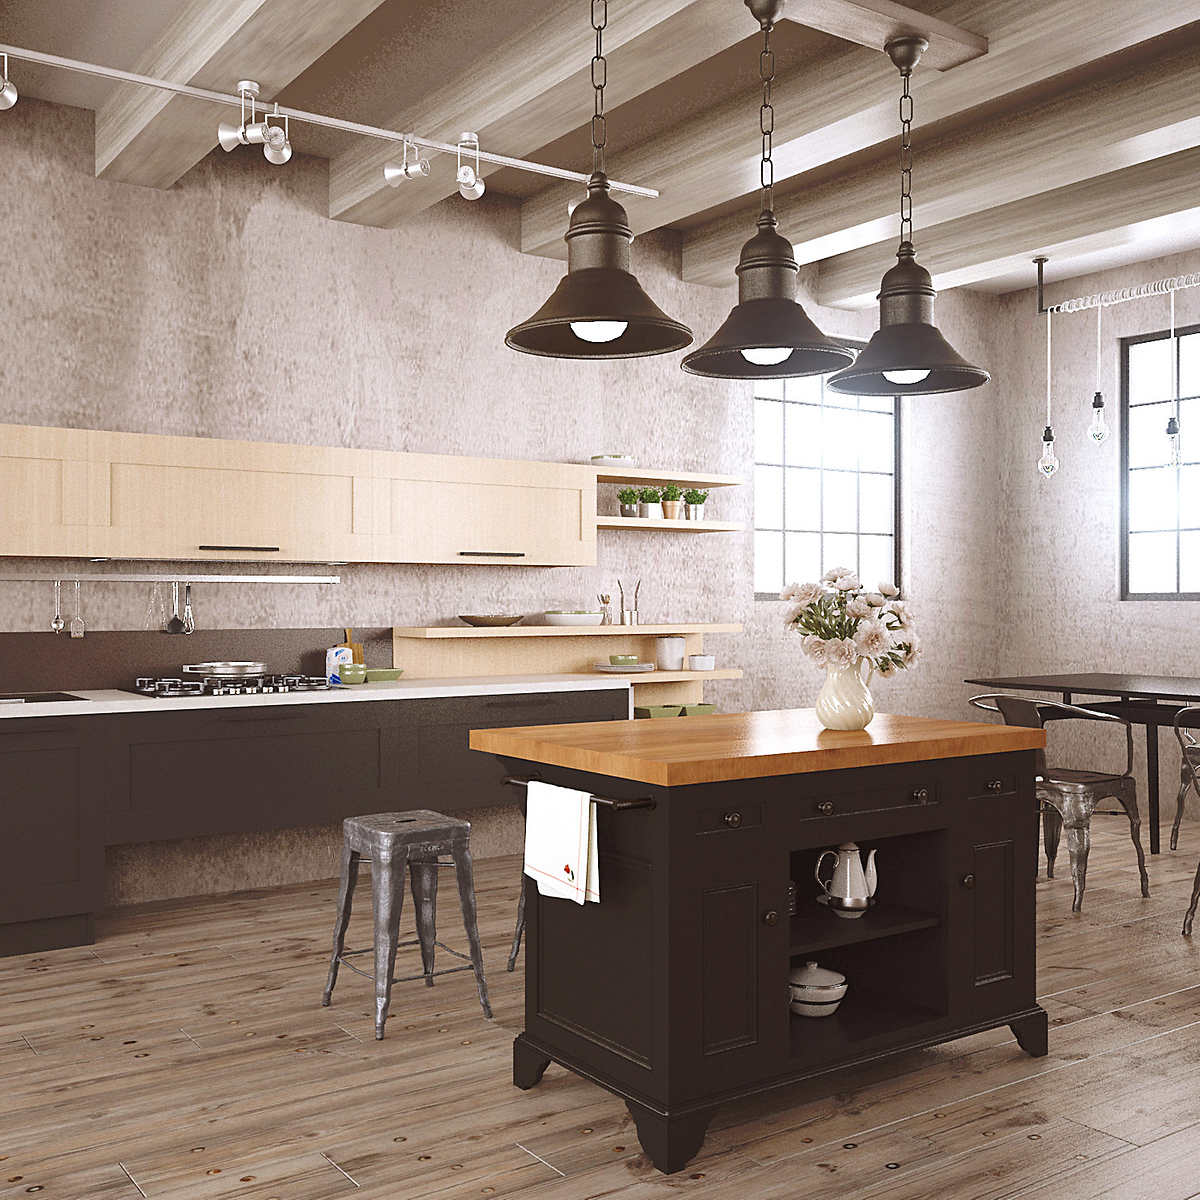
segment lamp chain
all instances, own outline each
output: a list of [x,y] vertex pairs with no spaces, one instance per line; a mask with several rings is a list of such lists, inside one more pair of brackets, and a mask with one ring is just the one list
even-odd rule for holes
[[899,153],[899,161],[901,181],[900,198],[900,241],[902,245],[912,241],[912,208],[911,183],[913,158],[911,140],[911,129],[913,118],[913,100],[910,89],[910,70],[902,70],[903,85],[899,105],[899,113],[901,125],[901,139]]
[[767,212],[773,209],[774,170],[772,157],[774,122],[774,109],[772,101],[772,91],[775,74],[775,59],[770,44],[770,36],[773,26],[769,22],[763,25],[763,46],[760,56],[760,77],[762,81],[762,100],[760,108],[761,153],[760,172],[760,183],[762,191],[762,211]]
[[604,151],[606,143],[606,120],[604,106],[604,91],[607,80],[607,65],[603,50],[603,32],[607,24],[608,14],[607,0],[591,0],[591,25],[595,32],[595,52],[591,61],[591,80],[594,92],[594,111],[591,124],[591,136],[593,151],[593,172],[602,172],[604,167]]

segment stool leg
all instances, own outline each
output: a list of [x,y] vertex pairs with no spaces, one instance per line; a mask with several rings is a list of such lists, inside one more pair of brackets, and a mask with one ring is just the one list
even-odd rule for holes
[[1063,822],[1061,814],[1048,802],[1042,801],[1042,814],[1043,836],[1047,866],[1047,878],[1053,880],[1055,863],[1059,846]]
[[1086,882],[1087,867],[1090,849],[1090,819],[1088,824],[1077,826],[1068,826],[1066,830],[1072,877],[1074,884],[1074,898],[1072,910],[1075,914],[1081,912]]
[[508,972],[513,972],[519,955],[522,938],[525,930],[526,919],[525,910],[526,901],[525,894],[525,877],[522,873],[515,931],[507,965]]
[[375,859],[373,874],[374,926],[375,1034],[376,1040],[382,1040],[390,1003],[404,890],[405,858],[399,855],[394,861],[380,854]]
[[484,972],[480,940],[478,934],[472,860],[468,845],[464,843],[455,844],[452,853],[455,864],[457,881],[463,918],[469,944],[470,956],[476,980],[478,997],[485,1017],[492,1019],[492,1014]]
[[1133,779],[1129,779],[1126,786],[1121,789],[1118,799],[1130,819],[1130,835],[1136,850],[1140,879],[1142,898],[1149,898],[1150,894],[1148,876],[1145,860],[1145,856],[1140,837],[1141,821],[1136,795],[1136,784]]
[[436,949],[436,905],[439,870],[436,861],[409,861],[410,883],[414,903],[417,928],[426,986],[433,987]]
[[1181,764],[1181,777],[1177,800],[1176,812],[1170,836],[1170,849],[1175,851],[1178,847],[1178,838],[1188,792],[1192,785],[1191,771],[1186,760]]
[[322,1006],[330,1006],[333,989],[337,980],[340,958],[344,951],[346,933],[350,919],[353,893],[357,882],[359,867],[359,854],[346,846],[343,853],[336,917],[334,926],[332,951],[326,986],[322,998]]

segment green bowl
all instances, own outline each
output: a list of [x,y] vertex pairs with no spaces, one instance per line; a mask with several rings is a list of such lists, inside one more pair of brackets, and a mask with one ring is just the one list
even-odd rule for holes
[[361,684],[365,682],[367,677],[367,670],[364,663],[342,663],[337,669],[338,676],[342,684]]
[[366,672],[366,679],[367,683],[380,682],[396,682],[403,676],[404,672],[402,668],[368,668]]
[[640,662],[638,654],[611,654],[609,658],[610,665],[617,666],[627,666],[636,665]]

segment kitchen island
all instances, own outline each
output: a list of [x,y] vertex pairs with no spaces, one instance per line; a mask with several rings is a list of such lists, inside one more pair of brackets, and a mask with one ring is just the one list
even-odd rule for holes
[[[527,878],[526,1026],[513,1045],[514,1084],[530,1089],[553,1060],[623,1098],[648,1156],[664,1173],[680,1170],[695,1154],[719,1104],[822,1075],[835,1090],[838,1068],[1008,1024],[1029,1055],[1047,1051],[1047,1016],[1035,1001],[1034,895],[1037,803],[1034,794],[1034,751],[1045,743],[1040,730],[882,714],[863,732],[824,731],[810,709],[662,720],[483,729],[471,733],[471,748],[497,755],[514,780],[542,779],[597,796],[601,902],[584,905],[542,897]],[[848,842],[877,851],[878,889],[874,905],[859,919],[841,919],[816,901],[815,867],[821,851]],[[789,1012],[788,968],[815,960],[845,975],[850,989],[834,1015],[816,1019]],[[789,881],[795,883],[795,913],[789,913]]]

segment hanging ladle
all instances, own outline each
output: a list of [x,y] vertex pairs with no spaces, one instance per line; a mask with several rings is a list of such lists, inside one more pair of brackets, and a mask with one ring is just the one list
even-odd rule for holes
[[62,615],[61,600],[61,580],[55,580],[53,585],[54,601],[54,616],[51,623],[51,629],[56,635],[61,633],[65,627],[65,621]]
[[176,580],[172,585],[172,614],[163,631],[168,634],[182,634],[186,632],[184,621],[180,618],[179,595],[179,584]]

